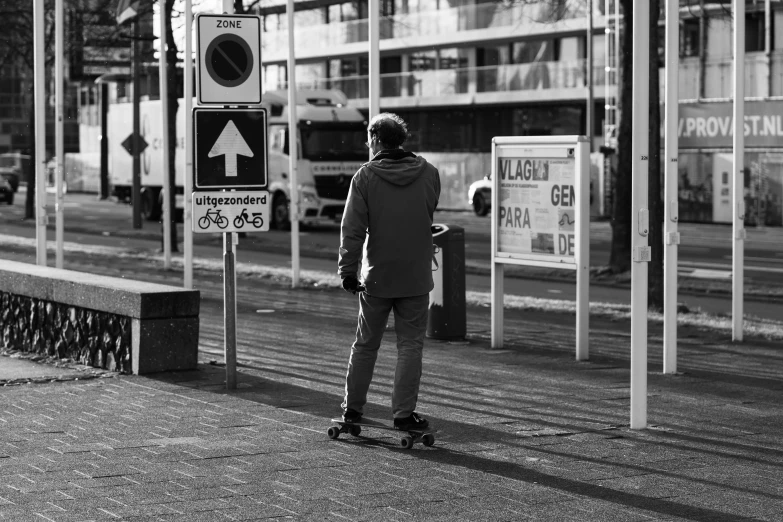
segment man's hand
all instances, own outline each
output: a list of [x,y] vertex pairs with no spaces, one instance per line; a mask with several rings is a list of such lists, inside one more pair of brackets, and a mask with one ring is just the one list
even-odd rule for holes
[[344,290],[355,295],[358,292],[364,292],[365,288],[359,281],[355,276],[350,275],[342,278],[342,285]]

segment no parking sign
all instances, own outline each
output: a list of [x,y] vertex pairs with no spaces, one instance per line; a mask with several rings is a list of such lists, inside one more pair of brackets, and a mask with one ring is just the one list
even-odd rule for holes
[[232,15],[200,14],[196,16],[198,60],[197,73],[197,99],[199,104],[233,104],[240,105],[261,103],[261,21],[258,15]]

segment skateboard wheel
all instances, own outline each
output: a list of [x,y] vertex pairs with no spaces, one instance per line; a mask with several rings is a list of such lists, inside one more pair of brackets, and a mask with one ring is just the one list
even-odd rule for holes
[[412,438],[408,436],[406,436],[401,439],[400,443],[403,449],[410,449],[413,445],[414,443]]
[[328,427],[327,434],[330,439],[336,439],[338,438],[340,433],[340,429],[337,427],[333,426],[329,428]]
[[361,426],[350,426],[349,431],[350,435],[355,436],[353,437],[358,437],[362,431]]
[[425,446],[429,447],[433,445],[435,441],[435,436],[431,434],[427,434],[423,436],[423,440],[422,441]]

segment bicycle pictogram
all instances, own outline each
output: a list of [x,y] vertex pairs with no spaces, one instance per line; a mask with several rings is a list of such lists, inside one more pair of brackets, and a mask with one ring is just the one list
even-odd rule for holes
[[221,215],[220,209],[208,209],[205,215],[198,219],[198,226],[203,230],[207,229],[210,225],[210,223],[215,223],[219,228],[224,229],[228,226],[229,222],[228,218]]
[[243,208],[242,212],[234,218],[234,226],[237,228],[242,228],[245,223],[252,224],[255,228],[259,228],[263,227],[264,223],[263,217],[263,213],[252,213],[252,219],[248,213],[247,208]]

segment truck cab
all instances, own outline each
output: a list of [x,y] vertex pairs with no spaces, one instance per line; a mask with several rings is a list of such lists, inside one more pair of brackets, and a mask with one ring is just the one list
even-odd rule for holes
[[[361,112],[347,105],[347,99],[342,92],[334,90],[310,90],[297,92],[297,175],[299,219],[303,224],[319,224],[340,222],[353,175],[368,158],[368,151],[365,145],[367,121]],[[290,225],[289,205],[291,196],[289,172],[290,134],[288,126],[287,91],[269,91],[264,94],[263,103],[268,111],[268,155],[269,183],[268,190],[272,199],[272,226],[279,229],[288,229]]]

